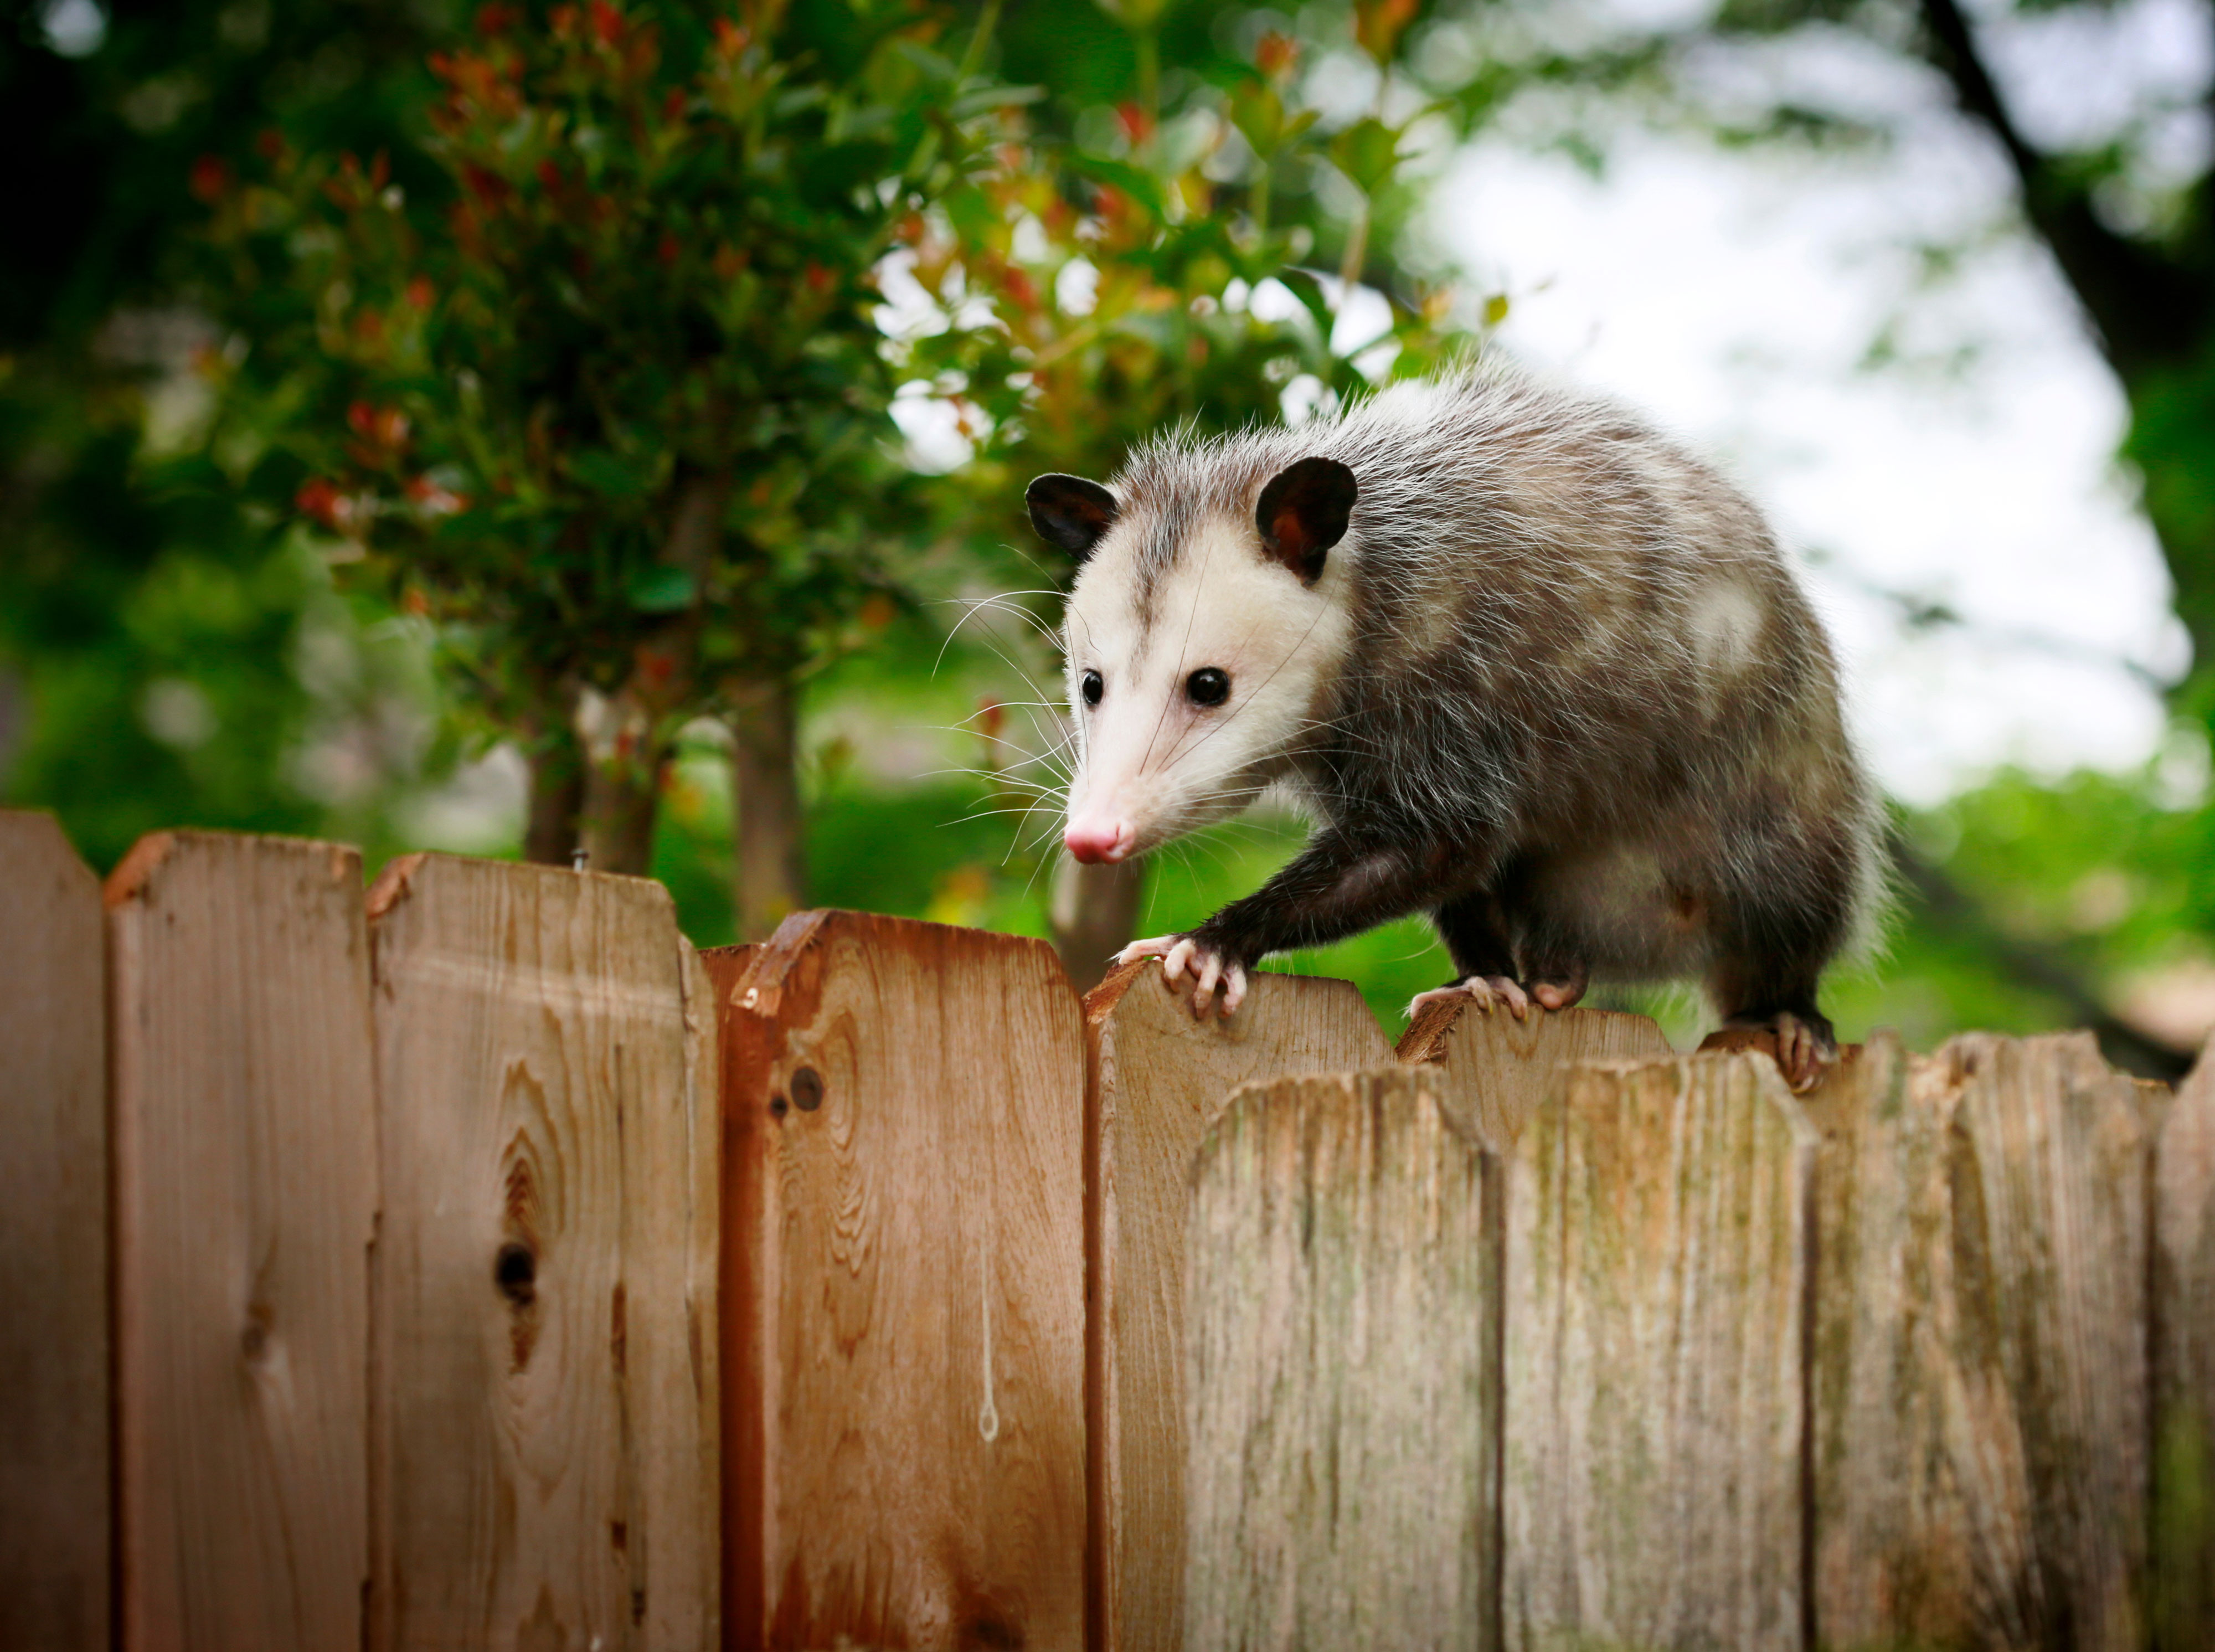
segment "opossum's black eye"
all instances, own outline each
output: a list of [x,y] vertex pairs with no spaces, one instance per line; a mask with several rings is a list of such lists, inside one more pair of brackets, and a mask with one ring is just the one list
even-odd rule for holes
[[1101,673],[1095,670],[1088,670],[1083,675],[1081,681],[1081,691],[1083,701],[1089,706],[1096,706],[1101,701],[1104,690],[1104,683]]
[[1230,685],[1228,675],[1218,667],[1206,667],[1194,672],[1188,677],[1186,685],[1187,696],[1196,704],[1205,707],[1218,706],[1227,699]]

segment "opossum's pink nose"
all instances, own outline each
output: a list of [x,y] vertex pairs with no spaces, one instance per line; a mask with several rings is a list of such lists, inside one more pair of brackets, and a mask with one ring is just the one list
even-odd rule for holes
[[1126,820],[1107,819],[1087,819],[1071,821],[1065,832],[1065,847],[1078,862],[1089,864],[1115,863],[1128,857],[1135,842],[1135,831]]

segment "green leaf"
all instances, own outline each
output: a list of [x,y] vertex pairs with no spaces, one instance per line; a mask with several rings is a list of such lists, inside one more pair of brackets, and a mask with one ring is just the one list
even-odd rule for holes
[[577,453],[569,459],[568,469],[572,479],[589,489],[611,498],[639,498],[649,492],[651,478],[614,453],[604,449],[586,449]]
[[1396,148],[1399,132],[1373,118],[1366,118],[1334,136],[1330,144],[1331,159],[1364,193],[1372,193],[1390,177],[1400,159]]
[[1081,154],[1071,157],[1074,169],[1096,182],[1113,186],[1134,198],[1157,219],[1164,214],[1166,201],[1162,181],[1144,169],[1096,155]]
[[628,582],[627,599],[632,611],[645,613],[667,613],[688,608],[694,600],[696,586],[693,574],[686,569],[666,564],[654,563],[635,568]]
[[1232,122],[1260,157],[1266,159],[1273,154],[1285,137],[1285,120],[1282,100],[1275,89],[1264,81],[1255,80],[1234,89],[1230,100]]
[[1039,101],[1046,95],[1044,88],[1033,86],[1017,87],[990,87],[967,93],[954,101],[950,112],[953,119],[960,121],[995,109],[1027,105]]

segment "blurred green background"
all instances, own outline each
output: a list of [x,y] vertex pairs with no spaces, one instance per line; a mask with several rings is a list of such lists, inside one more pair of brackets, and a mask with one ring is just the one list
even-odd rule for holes
[[[1111,469],[1120,446],[1158,420],[1273,417],[1492,338],[1533,295],[1493,279],[1440,226],[1457,157],[1529,153],[1604,180],[1664,139],[1676,154],[1886,157],[1940,122],[2002,201],[1916,230],[1930,286],[1997,244],[2020,252],[2072,305],[2081,347],[2125,410],[2114,460],[2120,512],[2146,525],[2183,638],[2170,659],[2103,663],[2163,730],[2107,761],[2016,765],[2003,746],[1897,807],[1897,900],[1883,947],[1826,989],[1843,1035],[1890,1023],[1923,1048],[1958,1029],[2094,1026],[2116,1059],[2173,1074],[2215,1025],[2215,818],[2206,758],[2215,695],[2215,354],[2212,353],[2207,6],[2059,3],[1583,5],[1365,0],[1281,9],[1162,0],[1042,0],[1019,5],[645,3],[566,9],[576,28],[661,29],[672,62],[723,48],[859,85],[930,139],[895,133],[920,205],[880,254],[933,273],[936,330],[881,350],[884,404],[856,405],[884,513],[808,519],[793,532],[883,541],[820,593],[810,630],[775,642],[798,716],[792,752],[808,901],[1051,934],[1055,658],[1037,633],[1067,574],[1022,528],[1021,482],[1035,469]],[[338,0],[17,1],[0,36],[0,104],[16,196],[0,262],[0,800],[54,811],[101,871],[143,832],[180,825],[334,836],[362,844],[371,867],[412,848],[521,853],[531,769],[505,702],[482,689],[487,611],[451,602],[430,551],[340,531],[306,483],[343,467],[360,361],[303,339],[316,298],[296,271],[241,277],[212,227],[269,156],[386,157],[425,237],[441,234],[438,56],[559,28],[558,9]],[[712,685],[650,713],[650,861],[700,945],[738,935],[730,721]],[[1149,869],[1137,931],[1175,931],[1263,881],[1298,839],[1293,823],[1264,815],[1199,833]],[[1351,977],[1384,1022],[1449,970],[1426,924],[1414,919],[1273,967]],[[1972,609],[1849,569],[1842,578],[1903,643],[1998,629]],[[1942,332],[1904,363],[1894,335],[1872,324],[1858,372],[1911,376],[1952,347]],[[1693,1041],[1703,1012],[1688,994],[1617,994]],[[626,632],[585,685],[612,704],[637,691]],[[2144,35],[2160,62],[2110,50],[2073,89],[2053,61]],[[698,587],[685,660],[715,659],[720,608]],[[1810,70],[1835,60],[1912,91],[1887,102]],[[306,183],[279,263],[300,252],[318,198]],[[891,43],[868,68],[840,58],[862,38]],[[979,597],[1020,587],[1019,611],[971,609]],[[647,649],[668,605],[640,600]],[[1356,289],[1379,318],[1353,326]]]

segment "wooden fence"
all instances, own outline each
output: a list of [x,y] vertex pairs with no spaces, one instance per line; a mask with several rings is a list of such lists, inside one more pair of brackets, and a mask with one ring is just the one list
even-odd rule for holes
[[142,843],[101,891],[44,816],[0,816],[0,1649],[973,1648],[2215,1648],[2215,1068],[2174,1095],[2108,1070],[2086,1036],[1960,1038],[1925,1059],[1880,1035],[1801,1098],[1758,1053],[1675,1055],[1644,1019],[1584,1010],[1514,1021],[1433,1009],[1392,1049],[1345,983],[1265,975],[1236,1018],[1195,1023],[1137,966],[1078,1002],[1042,943],[845,912],[800,914],[765,945],[694,955],[657,884],[433,855],[396,863],[365,895],[354,851],[325,844],[178,832]]

